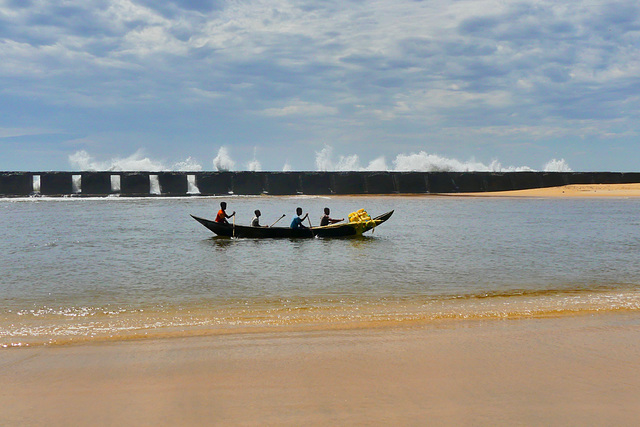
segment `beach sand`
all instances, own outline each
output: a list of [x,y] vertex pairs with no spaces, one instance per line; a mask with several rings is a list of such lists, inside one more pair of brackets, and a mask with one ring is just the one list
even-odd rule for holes
[[[0,426],[136,425],[161,426],[188,425],[292,426],[305,425],[602,425],[631,426],[640,424],[640,314],[631,312],[558,317],[494,320],[451,320],[401,326],[344,330],[284,331],[95,343],[91,344],[10,349],[0,350]],[[640,197],[640,184],[584,185],[494,193],[471,193],[472,197]]]
[[547,318],[499,320],[454,320],[412,326],[333,331],[284,332],[144,340],[49,347],[0,350],[0,425],[105,425],[445,425],[637,425],[640,420],[640,316],[633,313],[620,313]]
[[508,191],[494,192],[468,193],[464,193],[446,194],[453,196],[458,196],[462,195],[467,196],[494,197],[532,197],[563,198],[616,197],[623,198],[640,197],[640,183],[631,183],[629,184],[580,184],[555,187]]

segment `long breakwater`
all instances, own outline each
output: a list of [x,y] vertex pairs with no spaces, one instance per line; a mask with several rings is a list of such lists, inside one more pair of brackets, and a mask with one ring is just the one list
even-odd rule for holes
[[106,172],[0,172],[0,197],[18,197],[34,195],[53,196],[102,196],[117,195],[137,197],[207,195],[299,195],[424,194],[485,192],[517,190],[552,187],[574,184],[615,184],[640,183],[640,173],[606,172],[252,172],[248,171],[228,172]]

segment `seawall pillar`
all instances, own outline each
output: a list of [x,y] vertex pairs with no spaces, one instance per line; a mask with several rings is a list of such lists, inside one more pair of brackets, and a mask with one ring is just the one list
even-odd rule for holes
[[40,176],[40,193],[43,195],[69,195],[73,194],[72,172],[44,172],[39,174]]
[[33,191],[33,178],[31,173],[15,172],[5,172],[0,174],[0,195],[5,196],[25,196],[30,195]]
[[187,175],[181,172],[160,172],[157,174],[160,187],[160,192],[162,195],[177,196],[182,196],[186,195],[188,190]]
[[142,173],[126,172],[121,174],[121,183],[120,194],[128,196],[150,196],[150,181],[148,173]]
[[93,195],[98,196],[104,196],[112,193],[111,184],[111,172],[81,172],[81,194],[85,196],[89,196]]
[[270,195],[295,195],[302,192],[301,173],[297,172],[274,172],[265,174],[266,186],[266,192]]

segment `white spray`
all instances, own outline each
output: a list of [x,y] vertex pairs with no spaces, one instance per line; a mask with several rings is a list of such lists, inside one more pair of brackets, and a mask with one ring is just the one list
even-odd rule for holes
[[216,156],[213,161],[214,168],[219,171],[228,171],[232,170],[235,164],[231,159],[228,153],[227,147],[222,146],[219,150]]
[[[393,168],[388,166],[385,157],[381,156],[362,167],[358,154],[340,155],[336,161],[333,157],[333,147],[326,145],[320,150],[315,153],[315,165],[317,171],[403,171],[436,172],[440,171],[463,172],[503,172],[536,171],[528,166],[504,166],[495,159],[489,165],[473,160],[463,161],[421,151],[416,153],[399,153],[392,162]],[[203,170],[201,166],[191,157],[170,167],[144,156],[140,149],[129,157],[117,158],[104,162],[97,161],[85,151],[81,150],[69,156],[70,163],[79,170],[86,171],[188,171],[195,172]],[[231,157],[227,148],[222,145],[213,161],[214,169],[218,171],[232,171],[236,163]],[[552,172],[571,172],[572,170],[564,159],[552,159],[543,166],[543,171]],[[244,170],[253,171],[262,171],[261,162],[257,158],[257,146],[254,150],[253,159],[246,163]],[[288,159],[281,170],[290,172],[293,168]]]

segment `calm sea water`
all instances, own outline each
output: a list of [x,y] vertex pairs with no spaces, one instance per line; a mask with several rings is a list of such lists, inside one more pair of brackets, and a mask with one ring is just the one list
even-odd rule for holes
[[[427,322],[447,318],[495,318],[605,312],[640,309],[640,199],[516,199],[436,197],[299,197],[37,199],[0,199],[0,220],[4,232],[0,245],[0,346],[21,346],[136,337],[260,331],[276,328],[327,328],[403,322]],[[213,219],[222,199],[228,202],[228,211],[238,211],[237,223],[248,224],[254,209],[261,209],[266,225],[287,214],[278,225],[288,225],[298,205],[309,212],[316,225],[324,207],[331,207],[333,217],[346,217],[348,213],[364,207],[373,217],[395,208],[391,220],[363,238],[258,240],[218,238],[191,218],[189,213]]]

